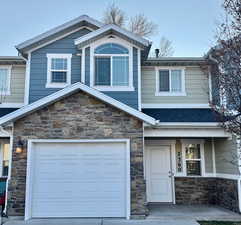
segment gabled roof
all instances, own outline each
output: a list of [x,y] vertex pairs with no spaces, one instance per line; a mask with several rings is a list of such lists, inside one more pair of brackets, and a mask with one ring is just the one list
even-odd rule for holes
[[96,29],[104,25],[102,23],[86,15],[82,15],[68,22],[49,30],[48,31],[41,34],[28,40],[23,42],[16,46],[17,49],[21,52],[25,50],[26,49],[28,49],[33,45],[39,42],[43,41],[49,37],[52,36],[56,35],[69,28],[71,28],[75,26],[75,25],[82,24],[82,26],[91,26]]
[[145,39],[140,36],[133,33],[114,24],[103,25],[102,27],[75,40],[75,45],[82,46],[83,46],[92,42],[96,40],[96,39],[105,35],[112,34],[116,34],[123,38],[133,42],[135,44],[143,48],[145,48],[152,44],[151,43],[151,42],[146,39]]
[[100,92],[93,88],[91,88],[81,83],[76,83],[74,84],[69,86],[63,89],[41,99],[31,104],[25,106],[1,118],[0,119],[0,125],[3,125],[9,122],[13,122],[29,114],[55,102],[61,99],[81,90],[82,91],[94,97],[127,113],[132,116],[137,118],[149,124],[154,125],[156,124],[156,120],[153,118],[137,110],[118,101]]

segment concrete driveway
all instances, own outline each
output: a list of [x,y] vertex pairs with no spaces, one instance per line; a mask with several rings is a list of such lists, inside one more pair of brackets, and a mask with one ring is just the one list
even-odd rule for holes
[[114,219],[36,219],[32,220],[26,221],[20,220],[10,220],[4,223],[6,225],[199,225],[195,220],[189,219],[167,220],[163,219],[159,220],[158,219],[152,220],[134,220]]

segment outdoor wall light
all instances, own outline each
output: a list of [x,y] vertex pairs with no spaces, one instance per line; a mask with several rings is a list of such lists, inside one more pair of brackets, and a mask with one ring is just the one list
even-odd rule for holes
[[20,138],[17,143],[16,150],[15,152],[19,154],[23,152],[24,144],[24,143]]

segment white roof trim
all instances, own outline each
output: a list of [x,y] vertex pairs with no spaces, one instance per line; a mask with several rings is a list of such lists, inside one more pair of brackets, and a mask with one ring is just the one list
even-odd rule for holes
[[57,101],[62,98],[76,91],[81,90],[101,100],[102,101],[107,103],[129,114],[149,124],[154,125],[156,124],[156,120],[153,118],[137,110],[118,101],[100,92],[81,83],[75,83],[75,84],[68,86],[65,88],[41,99],[31,104],[25,106],[9,114],[8,114],[0,119],[0,125],[3,125],[9,122],[11,122],[15,121],[29,113],[30,113],[37,110],[38,109]]
[[16,46],[17,49],[21,49],[26,47],[45,38],[63,30],[78,23],[82,21],[86,21],[98,27],[100,27],[104,25],[104,24],[86,15],[82,15],[68,22],[54,28],[37,36],[19,44],[19,45]]
[[124,35],[140,43],[145,46],[149,46],[151,43],[151,42],[143,38],[142,37],[135,34],[120,27],[114,24],[110,24],[103,26],[99,29],[90,33],[87,34],[79,38],[75,39],[75,45],[77,45],[92,38],[101,34],[111,29],[123,34]]

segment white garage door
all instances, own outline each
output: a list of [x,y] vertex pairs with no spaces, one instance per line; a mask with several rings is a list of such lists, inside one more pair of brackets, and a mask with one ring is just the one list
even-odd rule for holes
[[30,161],[28,171],[29,187],[30,191],[29,202],[29,217],[122,217],[127,217],[127,194],[128,190],[127,181],[129,175],[127,171],[128,165],[127,145],[126,142],[114,142],[74,143],[46,143],[36,142],[31,145]]

